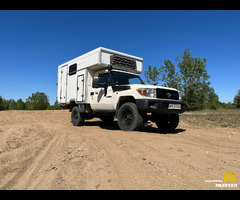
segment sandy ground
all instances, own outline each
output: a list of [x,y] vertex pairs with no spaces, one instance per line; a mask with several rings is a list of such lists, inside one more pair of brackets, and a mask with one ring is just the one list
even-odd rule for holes
[[[154,123],[148,125],[138,132],[124,132],[119,129],[116,121],[112,126],[104,126],[98,118],[85,122],[85,127],[73,127],[70,120],[70,111],[0,111],[0,189],[94,189],[188,189],[240,189],[240,129],[235,129],[212,127],[206,127],[194,128],[189,124],[181,122],[175,132],[170,134],[159,133]],[[235,176],[237,187],[216,187],[214,182],[208,182],[214,180],[224,181],[224,172],[236,172]],[[232,184],[231,180],[226,183]]]

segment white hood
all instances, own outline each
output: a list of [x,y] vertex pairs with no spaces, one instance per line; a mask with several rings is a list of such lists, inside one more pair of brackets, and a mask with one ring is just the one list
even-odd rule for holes
[[158,89],[156,88],[170,90],[178,91],[179,92],[177,89],[173,88],[160,86],[150,85],[136,84],[130,84],[132,85],[128,85],[133,89],[144,88],[149,88]]

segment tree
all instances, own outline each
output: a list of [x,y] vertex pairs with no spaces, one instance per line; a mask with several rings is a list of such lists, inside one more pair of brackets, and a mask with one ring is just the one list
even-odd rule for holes
[[209,90],[207,94],[207,108],[216,110],[216,109],[220,107],[219,97],[218,96],[215,92],[213,87],[209,87]]
[[3,108],[2,110],[8,110],[9,108],[9,100],[7,100],[3,98],[2,100],[2,104]]
[[3,99],[1,95],[0,97],[0,111],[3,110],[4,110]]
[[158,70],[156,66],[152,68],[150,64],[147,70],[144,74],[148,84],[158,84],[158,80],[163,82],[163,86],[175,88],[181,91],[183,96],[182,98],[187,104],[187,110],[201,110],[206,108],[217,109],[220,105],[218,98],[218,96],[214,91],[214,89],[210,87],[210,80],[209,82],[210,75],[208,74],[206,69],[207,59],[203,58],[197,58],[192,56],[188,47],[180,56],[176,58],[176,62],[179,69],[177,73],[173,63],[169,60],[164,59],[164,65],[161,65]]
[[55,105],[51,105],[46,109],[51,110],[60,110],[61,109],[60,104],[59,106],[57,99],[54,104]]
[[16,110],[17,108],[17,104],[15,100],[14,99],[10,99],[9,101],[9,105],[8,109],[11,110]]
[[48,108],[49,106],[49,101],[48,97],[45,93],[41,92],[35,92],[37,93],[32,93],[32,94],[31,98],[30,95],[26,100],[26,108],[30,110],[44,110]]
[[181,87],[180,84],[181,84],[180,77],[178,72],[176,73],[175,67],[173,63],[169,60],[165,59],[164,62],[164,66],[162,65],[160,66],[159,71],[160,75],[160,79],[163,83],[163,86],[168,87],[175,88],[179,90],[181,90],[180,87]]
[[181,56],[176,58],[176,61],[180,70],[180,74],[183,93],[183,99],[187,104],[187,109],[190,110],[200,110],[205,108],[206,107],[207,93],[209,89],[210,82],[208,80],[210,77],[207,72],[206,67],[207,60],[204,57],[203,59],[199,58],[193,58],[190,53],[189,49],[187,49],[180,55]]
[[236,108],[240,108],[240,90],[237,91],[239,92],[235,95],[234,100],[233,102],[236,107]]
[[4,97],[3,99],[1,95],[0,98],[0,110],[8,110],[9,108],[9,100],[4,99]]
[[159,80],[159,71],[156,66],[152,67],[151,65],[148,65],[148,71],[146,71],[145,70],[144,75],[146,79],[146,82],[149,84],[153,85],[157,85]]
[[57,100],[56,100],[53,106],[53,109],[56,110],[60,110],[61,108],[61,107]]
[[26,106],[22,99],[21,98],[17,100],[17,110],[23,110],[27,107]]

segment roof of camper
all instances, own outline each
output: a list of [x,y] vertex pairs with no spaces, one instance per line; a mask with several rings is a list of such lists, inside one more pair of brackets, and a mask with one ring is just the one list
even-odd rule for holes
[[82,58],[82,59],[98,52],[104,52],[112,54],[117,54],[123,56],[128,57],[135,60],[142,61],[143,61],[143,58],[138,57],[128,54],[127,54],[117,51],[102,47],[99,47],[82,55],[77,57],[62,64],[60,65],[64,65],[70,62],[75,62],[73,61],[81,58]]
[[98,47],[98,48],[94,50],[97,50],[109,53],[118,54],[124,56],[129,57],[136,60],[143,61],[143,58],[142,58],[128,54],[123,53],[118,51],[113,50],[102,47]]

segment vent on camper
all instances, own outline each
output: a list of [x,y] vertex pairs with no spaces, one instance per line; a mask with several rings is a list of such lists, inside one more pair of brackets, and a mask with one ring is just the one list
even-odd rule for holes
[[136,69],[136,61],[132,60],[128,58],[117,55],[113,55],[111,56],[110,57],[110,63],[118,68],[127,68],[135,71]]

